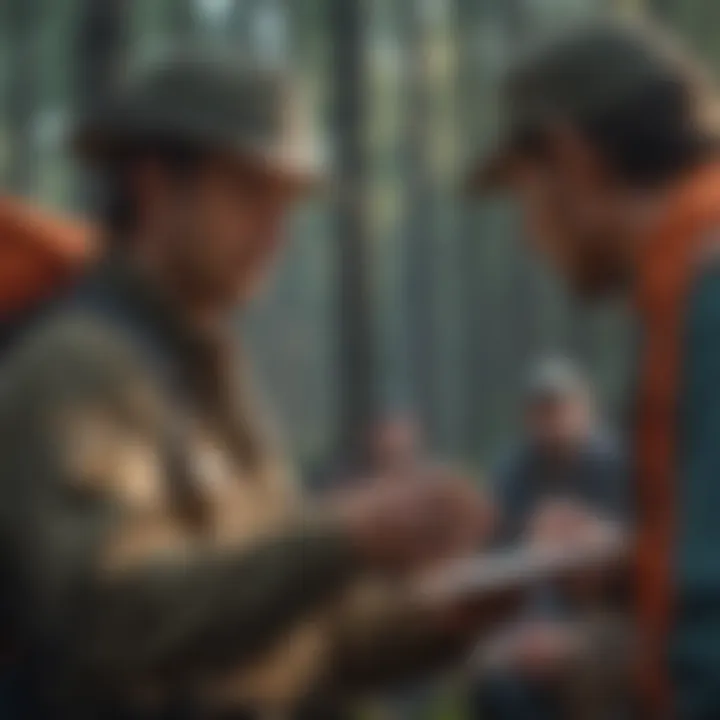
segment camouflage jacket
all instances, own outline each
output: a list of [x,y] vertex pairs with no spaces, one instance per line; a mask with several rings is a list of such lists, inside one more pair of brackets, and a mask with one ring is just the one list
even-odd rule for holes
[[42,661],[36,694],[65,714],[99,716],[108,705],[163,709],[170,700],[210,708],[247,708],[279,712],[315,693],[333,694],[380,680],[445,654],[448,649],[439,638],[431,638],[407,605],[374,591],[359,603],[355,585],[364,581],[363,568],[343,534],[329,522],[304,507],[239,370],[242,364],[231,343],[191,333],[172,310],[122,264],[106,264],[93,273],[75,298],[47,319],[14,352],[4,368],[0,390],[0,540],[20,637]]

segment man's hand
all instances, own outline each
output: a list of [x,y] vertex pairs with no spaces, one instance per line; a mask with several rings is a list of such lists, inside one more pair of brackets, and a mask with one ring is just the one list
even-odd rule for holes
[[538,680],[553,680],[568,670],[582,654],[583,641],[575,626],[568,622],[536,622],[520,628],[513,647],[510,662],[518,671],[528,677]]
[[547,681],[557,679],[562,673],[566,672],[583,653],[584,639],[581,633],[574,623],[566,622],[537,620],[523,623],[501,633],[489,641],[479,646],[476,652],[476,664],[481,669],[498,669],[517,673],[534,680]]
[[374,569],[394,571],[412,571],[446,559],[473,552],[490,533],[494,515],[490,502],[468,481],[460,478],[435,476],[397,484],[377,484],[360,491],[345,494],[335,502],[332,511],[346,531],[362,557]]
[[[625,534],[622,526],[575,502],[558,500],[546,503],[541,507],[530,522],[528,534],[528,543],[530,547],[551,549],[569,547],[579,550],[585,549],[591,551],[605,547],[609,548],[620,544]],[[611,564],[603,567],[590,567],[585,572],[575,574],[561,582],[564,591],[578,601],[591,601],[602,596],[613,587],[618,567]],[[623,564],[619,555],[618,565]]]
[[623,533],[619,524],[608,519],[580,503],[570,500],[553,500],[542,504],[531,519],[528,528],[527,539],[530,546],[542,547],[567,546],[591,547],[606,544]]

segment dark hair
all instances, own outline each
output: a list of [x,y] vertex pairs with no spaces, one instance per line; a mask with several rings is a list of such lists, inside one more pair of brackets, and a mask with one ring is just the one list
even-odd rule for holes
[[104,163],[97,181],[99,196],[96,201],[100,209],[100,220],[111,242],[121,242],[123,237],[134,230],[137,219],[135,190],[133,186],[132,174],[138,163],[150,161],[161,165],[172,178],[184,180],[193,175],[204,153],[201,148],[185,142],[161,140],[149,138],[126,148],[115,156],[110,158]]
[[[593,146],[598,149],[622,181],[632,187],[650,189],[664,185],[706,160],[716,151],[717,141],[703,126],[699,119],[695,87],[690,83],[677,80],[670,80],[656,83],[605,110],[571,118],[570,121]],[[525,149],[535,153],[548,151],[546,133],[523,139]]]

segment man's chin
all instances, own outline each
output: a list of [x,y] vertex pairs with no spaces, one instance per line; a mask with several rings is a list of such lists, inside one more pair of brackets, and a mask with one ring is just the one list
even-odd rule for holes
[[592,273],[588,274],[575,274],[570,277],[570,288],[574,298],[585,303],[593,303],[616,298],[623,295],[627,290],[627,282],[625,278],[621,278],[610,274]]

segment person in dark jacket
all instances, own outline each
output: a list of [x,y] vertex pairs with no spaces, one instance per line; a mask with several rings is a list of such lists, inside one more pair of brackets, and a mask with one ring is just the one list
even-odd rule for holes
[[617,440],[602,425],[596,413],[595,402],[589,382],[572,362],[563,358],[549,358],[543,360],[533,369],[527,383],[524,402],[524,434],[517,447],[501,462],[495,474],[493,485],[501,519],[499,532],[505,542],[518,542],[523,538],[534,515],[544,506],[555,501],[573,503],[592,508],[598,512],[622,518],[627,512],[627,490],[622,455]]
[[[627,515],[627,490],[623,459],[617,445],[601,425],[596,412],[591,386],[578,367],[566,358],[550,357],[540,361],[530,374],[525,389],[522,439],[498,467],[492,480],[498,517],[497,541],[500,546],[514,546],[542,533],[562,541],[565,523],[583,521],[587,514],[624,523]],[[474,694],[477,716],[491,720],[528,720],[566,717],[560,671],[568,662],[576,639],[571,631],[582,610],[572,599],[551,584],[541,584],[529,591],[525,606],[514,630],[513,649],[507,640],[506,656],[495,667],[483,668]]]

